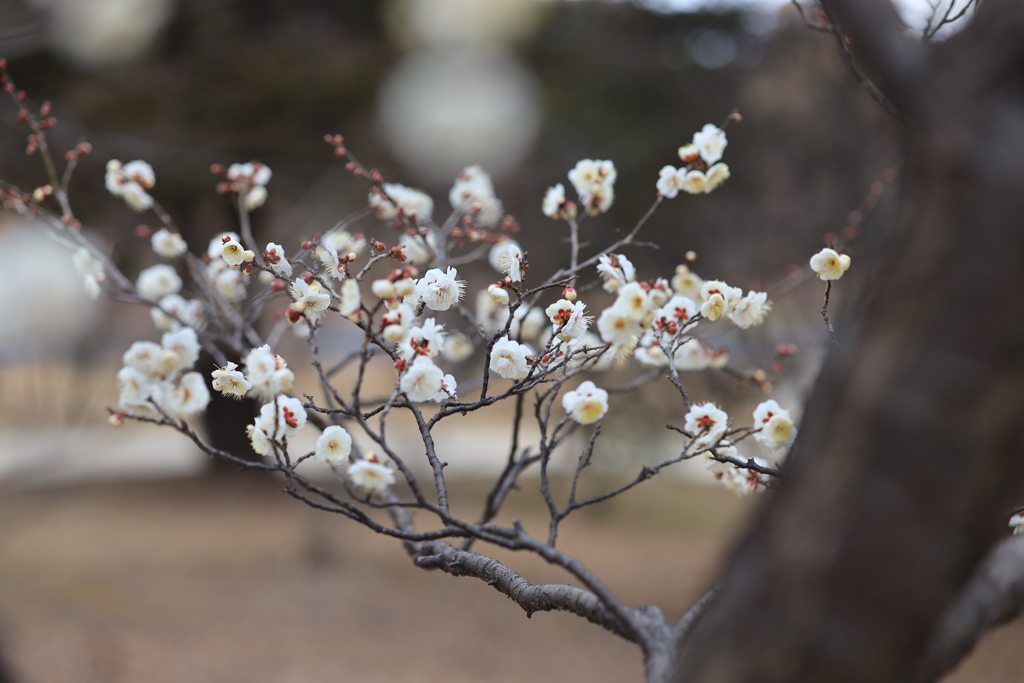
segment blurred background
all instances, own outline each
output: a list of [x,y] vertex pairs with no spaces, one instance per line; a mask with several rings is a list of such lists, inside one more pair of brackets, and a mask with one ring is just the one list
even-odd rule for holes
[[[689,392],[743,416],[766,394],[736,377],[764,369],[773,396],[796,415],[828,340],[819,313],[823,288],[802,271],[810,255],[838,236],[856,263],[870,263],[872,241],[894,217],[890,169],[900,167],[899,129],[857,84],[831,36],[808,29],[787,2],[465,0],[0,0],[0,54],[35,104],[48,99],[58,120],[50,144],[63,151],[85,138],[94,146],[71,182],[71,199],[87,230],[131,277],[158,260],[136,228],[156,218],[133,213],[103,189],[106,160],[146,159],[157,171],[156,195],[196,253],[219,231],[237,229],[230,201],[215,193],[210,164],[260,160],[274,170],[268,203],[253,215],[257,241],[294,245],[365,207],[368,186],[346,172],[321,137],[341,132],[356,155],[387,178],[430,192],[443,219],[448,188],[461,167],[477,162],[490,172],[536,275],[546,275],[567,259],[564,226],[541,215],[542,194],[582,158],[613,159],[619,171],[612,211],[586,222],[583,240],[597,250],[633,225],[654,199],[657,171],[707,122],[721,123],[734,108],[744,119],[728,128],[730,181],[710,195],[667,200],[642,234],[661,247],[628,250],[642,280],[670,276],[691,249],[697,274],[745,288],[766,288],[776,307],[763,327],[740,335],[730,326],[710,327],[704,342],[729,352],[733,372],[687,373]],[[21,682],[303,681],[640,680],[641,660],[634,648],[569,615],[536,614],[532,620],[487,586],[415,569],[395,544],[282,496],[278,482],[249,473],[224,472],[175,434],[130,425],[115,433],[105,425],[122,353],[135,339],[158,339],[146,310],[86,297],[65,249],[35,225],[1,214],[0,250],[9,256],[0,279],[0,645],[10,680]],[[566,526],[563,542],[631,604],[655,603],[678,616],[705,587],[751,501],[733,497],[703,471],[680,469],[612,502],[583,512]],[[590,488],[600,492],[677,446],[663,425],[682,420],[678,396],[667,384],[613,399]],[[473,516],[503,456],[507,414],[499,412],[448,426],[442,435],[460,508]],[[957,677],[958,681],[1015,681],[1024,663],[1024,631],[1018,625],[995,634]],[[30,189],[46,182],[38,157],[28,157],[13,102],[0,100],[0,178]],[[546,521],[529,477],[505,516],[541,530]],[[299,374],[296,390],[317,393],[312,375],[301,373],[306,343],[286,335],[277,347]],[[832,297],[838,327],[854,324],[841,313],[868,271],[854,267]],[[534,582],[569,578],[527,558],[500,556]],[[338,357],[358,342],[343,331],[326,330],[322,348]],[[394,245],[396,230],[367,216],[353,228]],[[485,264],[459,270],[471,283],[469,297],[495,279]],[[927,2],[900,3],[910,30],[923,24]],[[773,368],[774,348],[781,343],[797,345],[798,355]],[[471,360],[453,370],[460,381],[475,374]],[[639,373],[622,371],[603,381],[614,385]]]

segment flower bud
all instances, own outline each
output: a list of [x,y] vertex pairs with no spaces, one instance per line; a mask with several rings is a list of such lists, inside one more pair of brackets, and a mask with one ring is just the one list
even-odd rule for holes
[[405,277],[395,282],[396,295],[400,297],[409,296],[415,292],[415,281],[408,277]]
[[488,293],[494,302],[502,306],[507,306],[509,302],[509,296],[507,290],[495,284],[493,284],[488,287]]
[[394,299],[397,295],[397,291],[394,283],[387,279],[380,279],[374,281],[371,286],[371,290],[373,294],[384,300]]
[[385,327],[382,333],[383,337],[388,341],[395,343],[401,342],[405,337],[407,333],[405,328],[398,324],[393,324]]

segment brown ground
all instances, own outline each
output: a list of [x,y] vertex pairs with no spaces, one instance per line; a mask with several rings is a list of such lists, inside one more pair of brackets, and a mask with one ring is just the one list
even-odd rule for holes
[[[252,474],[226,480],[208,479],[2,492],[0,496],[0,639],[20,683],[266,683],[548,681],[639,681],[643,676],[636,648],[569,614],[537,614],[530,620],[510,601],[478,581],[415,569],[395,544],[345,522],[304,508]],[[630,604],[658,603],[675,616],[706,585],[718,556],[745,506],[726,493],[654,480],[602,510],[582,515],[564,529],[564,548],[579,555]],[[1024,679],[1024,628],[1019,624],[994,634],[955,680],[976,683],[1007,683]],[[565,581],[564,575],[529,558],[504,556],[533,581]],[[538,534],[543,520],[521,502],[511,510]],[[471,486],[461,496],[479,495]]]

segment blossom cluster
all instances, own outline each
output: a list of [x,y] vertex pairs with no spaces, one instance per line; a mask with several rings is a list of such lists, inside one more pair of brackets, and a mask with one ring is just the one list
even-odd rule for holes
[[252,162],[232,164],[227,170],[226,175],[232,190],[237,193],[242,204],[247,210],[251,211],[263,205],[268,197],[266,186],[271,179],[272,173],[269,167],[259,162]]
[[198,359],[200,348],[196,332],[189,327],[175,332],[164,333],[160,344],[143,341],[135,342],[123,356],[124,366],[117,375],[119,393],[118,412],[137,418],[156,419],[163,417],[185,419],[203,411],[211,398],[204,379],[198,372],[188,372]]
[[[134,286],[139,297],[151,304],[154,325],[164,333],[162,345],[138,341],[125,356],[119,410],[134,417],[183,419],[199,413],[210,400],[205,378],[191,369],[214,311],[237,310],[258,291],[260,301],[281,302],[284,320],[297,334],[308,335],[340,318],[360,326],[370,343],[392,357],[396,382],[389,406],[437,402],[443,411],[461,406],[456,377],[447,369],[482,351],[488,376],[512,382],[505,394],[527,391],[541,382],[556,382],[566,420],[584,426],[598,423],[610,412],[609,392],[590,378],[563,392],[562,383],[581,372],[597,373],[635,358],[642,367],[668,369],[669,374],[725,367],[729,354],[707,347],[696,334],[699,328],[724,318],[742,330],[762,324],[773,307],[765,292],[744,291],[721,280],[705,280],[683,264],[669,277],[642,278],[629,258],[618,249],[606,248],[569,273],[567,284],[529,283],[526,253],[512,236],[491,179],[480,166],[469,166],[457,176],[448,196],[453,215],[440,227],[434,223],[435,201],[423,191],[384,181],[378,172],[360,172],[374,182],[366,200],[376,219],[399,230],[392,247],[339,227],[295,247],[270,242],[258,249],[243,221],[243,235],[226,231],[212,238],[202,258],[186,262],[200,296],[190,300],[181,295],[185,284],[176,264],[160,263],[142,270]],[[279,458],[305,423],[308,404],[290,396],[296,377],[283,358],[264,343],[236,353],[239,361],[213,368],[208,379],[214,391],[231,398],[250,396],[262,402],[259,416],[246,429],[255,454]],[[792,418],[774,401],[764,401],[753,414],[754,427],[730,429],[728,415],[710,401],[692,405],[685,417],[684,431],[691,436],[685,453],[704,454],[714,475],[732,489],[746,493],[764,487],[768,464],[761,459],[740,460],[735,443],[748,435],[770,451],[788,447],[797,433]],[[664,167],[657,184],[659,198],[708,192],[729,177],[729,168],[720,162],[727,144],[725,131],[709,123],[679,150],[684,168]],[[606,213],[614,201],[615,164],[608,160],[583,159],[567,174],[578,201],[567,200],[562,183],[548,189],[540,207],[546,216],[572,221],[574,265],[577,261],[576,216]],[[395,483],[392,469],[373,453],[359,454],[344,426],[330,425],[321,434],[312,457],[333,468],[344,466],[350,482],[358,489],[373,494]],[[486,257],[499,279],[476,291],[473,310],[462,305],[470,286],[448,260],[452,248],[479,241],[491,244]],[[217,189],[238,194],[240,209],[251,210],[265,203],[270,169],[258,162],[216,168],[227,179]],[[140,210],[155,177],[145,162],[111,163],[107,187]],[[165,226],[151,235],[153,253],[168,260],[189,257],[188,246],[177,231]],[[103,267],[86,253],[74,256],[88,288],[104,280]],[[849,258],[821,253],[811,263],[823,278],[849,266]],[[575,282],[592,277],[601,289],[585,288],[589,301],[580,300]],[[463,329],[439,318],[455,310],[471,324]],[[375,263],[392,259],[392,270],[382,273]],[[369,260],[358,270],[353,266],[369,247]]]
[[118,160],[113,159],[107,162],[105,182],[108,191],[124,200],[127,205],[133,209],[140,212],[153,208],[154,202],[153,197],[145,191],[153,188],[155,184],[155,176],[153,168],[146,162],[139,160],[132,161],[124,164]]
[[[705,453],[705,466],[718,480],[735,493],[743,495],[762,489],[769,482],[765,473],[769,467],[767,460],[759,457],[749,458],[748,464],[752,463],[757,468],[745,467],[738,450],[730,439],[738,430],[729,431],[729,415],[711,401],[691,406],[685,417],[684,429],[693,437],[689,447],[694,454]],[[768,450],[775,451],[789,447],[796,438],[797,430],[788,411],[780,407],[776,400],[767,400],[757,406],[752,415],[754,426],[752,434],[755,440]]]
[[727,144],[726,132],[713,124],[708,123],[693,136],[692,142],[679,148],[678,154],[684,165],[678,168],[667,164],[660,171],[656,187],[661,196],[673,199],[681,191],[691,194],[709,193],[726,181],[731,175],[727,165],[720,162]]

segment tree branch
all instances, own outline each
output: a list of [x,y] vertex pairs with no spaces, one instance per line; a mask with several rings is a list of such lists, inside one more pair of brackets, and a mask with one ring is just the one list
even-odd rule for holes
[[942,621],[918,672],[914,679],[915,683],[930,683],[937,681],[954,668],[970,653],[985,634],[993,627],[1007,622],[1019,616],[1024,608],[1024,535],[1016,535],[1000,543],[979,568]]
[[481,579],[511,599],[525,611],[529,618],[534,612],[547,611],[566,611],[582,617],[632,642],[637,642],[637,634],[606,608],[594,593],[577,587],[566,585],[533,585],[503,564],[498,561],[477,553],[461,550],[444,541],[421,544],[414,559],[418,567],[439,569],[454,576],[469,576]]
[[833,27],[838,41],[858,77],[868,86],[876,100],[891,114],[898,119],[919,118],[927,114],[926,102],[935,86],[928,67],[926,50],[906,36],[903,23],[890,0],[820,0],[823,11]]

